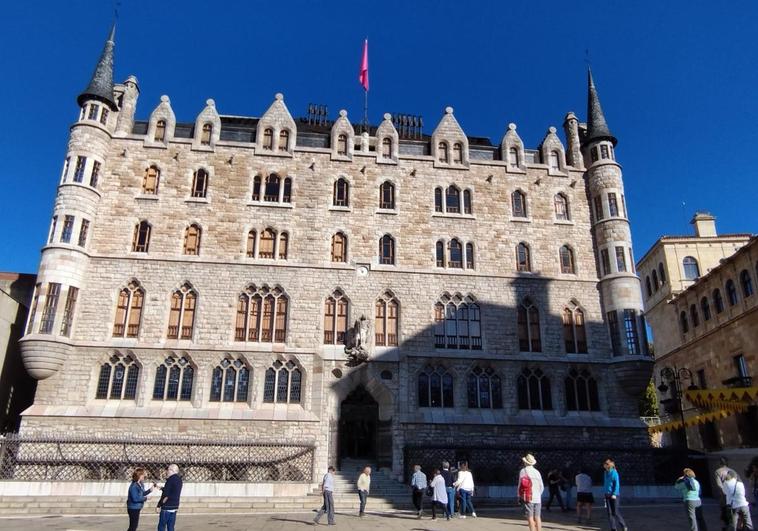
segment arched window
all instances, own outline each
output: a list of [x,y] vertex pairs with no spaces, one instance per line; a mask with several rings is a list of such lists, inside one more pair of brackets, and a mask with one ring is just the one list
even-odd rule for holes
[[286,260],[288,257],[288,253],[289,237],[287,232],[281,232],[279,236],[278,259],[282,260]]
[[698,279],[700,275],[698,263],[696,259],[692,256],[688,256],[683,259],[684,276],[686,280],[693,280]]
[[266,286],[258,288],[254,285],[250,285],[238,298],[235,325],[235,341],[281,343],[286,342],[288,302],[288,298],[280,287],[270,288]]
[[147,221],[143,220],[135,226],[133,238],[132,252],[139,252],[148,253],[151,234],[151,226]]
[[510,168],[515,169],[519,168],[520,165],[518,148],[512,146],[509,150],[509,164]]
[[271,174],[266,177],[265,181],[264,194],[264,201],[271,202],[279,202],[279,196],[281,180],[279,176],[275,174]]
[[256,175],[253,179],[253,185],[252,198],[251,196],[252,201],[260,201],[261,197],[261,175]]
[[689,309],[690,315],[690,319],[692,323],[692,326],[695,327],[699,326],[699,315],[697,310],[697,306],[695,304],[691,304]]
[[197,298],[197,294],[190,284],[186,283],[173,292],[171,296],[171,305],[167,337],[170,339],[192,339]]
[[445,164],[449,162],[448,146],[446,142],[439,142],[438,147],[438,161]]
[[258,254],[258,258],[269,259],[274,259],[274,248],[276,236],[276,232],[272,228],[267,228],[261,232]]
[[565,388],[567,411],[600,411],[598,389],[597,381],[591,375],[588,370],[584,369],[579,370],[572,368],[569,372],[568,376],[565,380]]
[[681,331],[682,333],[686,333],[689,331],[689,327],[687,315],[685,311],[681,311],[680,314],[680,323]]
[[346,134],[339,134],[337,140],[337,154],[341,156],[346,156],[348,153],[348,138]]
[[549,153],[549,161],[550,169],[557,172],[560,168],[560,156],[558,151],[554,150]]
[[556,220],[567,221],[570,219],[570,215],[568,205],[568,199],[564,194],[560,193],[554,196],[554,205]]
[[349,301],[341,290],[336,290],[325,300],[324,321],[324,344],[329,344],[344,345],[345,341],[347,329],[349,306]]
[[745,298],[752,296],[754,292],[752,281],[750,274],[747,270],[742,270],[740,274],[740,282],[742,290],[743,296]]
[[185,229],[183,252],[184,255],[199,255],[201,239],[201,229],[198,224],[193,224]]
[[434,191],[434,204],[435,212],[443,212],[443,191],[441,187],[437,187]]
[[661,285],[665,284],[666,282],[666,275],[664,267],[662,263],[660,263],[659,262],[658,269],[660,280]]
[[528,297],[518,307],[517,323],[519,344],[519,350],[522,352],[541,352],[541,334],[538,309]]
[[274,135],[273,129],[269,128],[265,128],[263,136],[263,149],[269,151],[273,150],[273,133]]
[[135,400],[140,369],[135,360],[131,355],[123,355],[117,352],[115,352],[106,363],[102,364],[100,369],[96,391],[96,399]]
[[652,295],[652,290],[651,285],[650,278],[651,277],[647,276],[645,281],[646,287],[646,292],[648,297],[651,297]]
[[524,410],[552,410],[552,402],[550,384],[549,378],[538,368],[532,369],[528,368],[524,368],[517,378],[517,390],[519,409]]
[[176,400],[187,401],[191,400],[194,380],[194,370],[189,361],[186,357],[181,357],[177,359],[174,355],[170,355],[157,367],[153,392],[153,400]]
[[724,308],[723,299],[719,288],[715,288],[712,293],[712,297],[715,309],[717,314],[723,313]]
[[736,305],[738,301],[738,296],[736,287],[734,281],[730,278],[726,283],[725,288],[727,295],[727,299],[730,306]]
[[527,272],[531,271],[531,267],[530,250],[528,245],[524,242],[520,242],[516,247],[517,267],[517,271]]
[[445,246],[443,240],[436,241],[436,263],[437,267],[445,267]]
[[708,322],[711,318],[711,313],[708,298],[704,296],[701,298],[700,305],[701,311],[703,315],[703,320]]
[[443,367],[428,367],[418,374],[418,407],[454,408],[454,385],[452,375]]
[[146,169],[143,180],[142,193],[148,195],[153,195],[157,194],[158,190],[160,175],[160,170],[154,165],[152,165]]
[[463,149],[462,144],[456,142],[453,146],[453,163],[458,164],[463,164]]
[[526,197],[524,193],[519,190],[517,190],[512,193],[512,217],[527,217]]
[[466,244],[465,255],[466,269],[474,269],[475,265],[474,256],[474,244],[470,242]]
[[201,198],[205,198],[207,193],[208,183],[209,177],[207,171],[201,168],[196,171],[193,176],[192,191],[192,197]]
[[284,362],[277,360],[272,366],[266,370],[264,385],[264,394],[263,399],[264,403],[280,403],[299,404],[301,401],[302,372],[293,361]]
[[472,192],[467,189],[463,193],[463,213],[468,215],[472,215]]
[[113,330],[113,337],[121,337],[134,338],[138,337],[141,323],[141,316],[143,308],[145,293],[138,281],[134,280],[129,283],[126,287],[120,290],[118,298]]
[[445,293],[435,305],[435,347],[440,348],[481,350],[482,346],[480,308],[471,297],[463,297],[457,294],[453,297]]
[[334,185],[333,200],[333,206],[344,207],[349,206],[349,184],[347,180],[343,178],[340,178],[335,181]]
[[166,120],[158,120],[156,124],[155,134],[154,137],[154,141],[159,142],[165,142],[166,126]]
[[332,236],[331,247],[331,262],[347,263],[347,238],[342,232],[338,232]]
[[379,263],[387,265],[395,265],[395,240],[388,234],[386,234],[379,239]]
[[382,157],[388,159],[392,158],[392,140],[386,136],[382,141]]
[[560,248],[559,252],[561,268],[561,272],[565,274],[576,274],[575,263],[573,251],[568,245],[564,245]]
[[212,132],[213,126],[209,123],[205,123],[202,128],[201,141],[201,145],[210,145],[211,141]]
[[659,281],[657,272],[654,268],[652,271],[652,286],[654,291],[657,292],[659,288]]
[[385,181],[380,185],[379,194],[379,209],[395,209],[395,189],[394,184],[389,181]]
[[457,238],[452,238],[448,244],[449,257],[448,260],[448,267],[453,268],[463,268],[463,249],[461,243]]
[[565,307],[562,314],[565,349],[567,353],[587,353],[587,344],[584,314],[581,308],[576,304],[572,302],[569,306]]
[[391,292],[386,292],[375,302],[375,342],[376,346],[398,346],[398,332],[399,304],[397,300]]
[[279,141],[278,150],[281,152],[285,152],[289,151],[290,147],[290,132],[285,129],[280,131],[279,137]]
[[250,378],[250,370],[241,359],[235,359],[225,358],[214,368],[212,372],[210,396],[209,398],[211,402],[246,402],[248,398]]
[[256,241],[257,233],[255,229],[251,229],[248,233],[246,245],[246,256],[250,258],[255,257],[256,245]]
[[282,198],[282,202],[287,203],[291,203],[292,193],[292,180],[289,176],[284,179],[284,184]]
[[446,213],[460,213],[460,191],[455,185],[451,185],[446,190],[445,199]]
[[502,409],[502,398],[501,379],[492,368],[483,369],[480,367],[475,367],[468,375],[467,382],[468,408],[495,409]]

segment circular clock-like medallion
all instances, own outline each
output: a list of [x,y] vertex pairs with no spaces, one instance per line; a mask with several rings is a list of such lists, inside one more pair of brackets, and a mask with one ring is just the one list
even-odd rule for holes
[[368,272],[368,269],[364,266],[362,266],[357,269],[358,276],[367,276]]

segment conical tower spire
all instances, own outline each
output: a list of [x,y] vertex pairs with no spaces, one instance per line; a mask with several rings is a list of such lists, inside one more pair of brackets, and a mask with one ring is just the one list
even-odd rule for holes
[[115,37],[115,21],[112,26],[111,30],[91,79],[86,89],[78,96],[77,101],[81,107],[88,99],[95,99],[107,104],[113,111],[117,110],[117,106],[113,94],[113,72]]
[[612,142],[615,147],[617,140],[611,133],[606,122],[591,72],[588,67],[588,99],[587,122],[587,133],[584,139],[585,144],[598,140],[608,140]]

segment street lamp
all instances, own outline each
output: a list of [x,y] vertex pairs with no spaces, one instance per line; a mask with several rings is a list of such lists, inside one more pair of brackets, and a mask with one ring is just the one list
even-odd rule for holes
[[682,424],[685,440],[685,447],[688,447],[687,432],[686,428],[683,401],[684,390],[683,385],[683,380],[690,380],[690,385],[686,388],[691,391],[699,388],[694,384],[692,372],[686,367],[679,368],[675,367],[663,367],[660,371],[660,384],[657,388],[663,394],[667,393],[672,386],[673,396],[677,402]]

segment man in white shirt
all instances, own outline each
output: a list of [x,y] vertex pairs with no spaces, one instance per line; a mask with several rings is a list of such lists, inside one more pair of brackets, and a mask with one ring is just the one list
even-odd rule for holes
[[542,477],[539,471],[535,468],[536,460],[532,454],[528,454],[522,458],[523,467],[519,474],[519,486],[523,478],[527,477],[531,482],[531,492],[528,500],[522,500],[525,514],[529,527],[529,531],[542,531],[541,522],[541,500],[544,489]]
[[739,521],[743,521],[743,530],[751,531],[754,529],[752,523],[751,515],[749,509],[749,504],[746,498],[744,484],[732,469],[726,475],[726,479],[723,483],[722,488],[726,498],[727,507],[731,507],[732,517],[730,524],[730,531],[736,531]]
[[324,513],[327,513],[328,525],[335,525],[334,514],[334,506],[333,495],[335,484],[334,474],[335,470],[334,466],[329,466],[328,471],[324,476],[321,484],[321,488],[323,496],[323,505],[314,519],[314,523],[318,525],[320,520]]
[[594,498],[592,491],[592,478],[587,474],[585,469],[583,468],[580,473],[575,476],[575,484],[577,488],[577,497],[576,508],[577,520],[580,525],[582,522],[582,509],[585,509],[586,517],[586,524],[591,523],[591,514]]
[[371,472],[371,467],[367,467],[364,468],[357,481],[357,487],[359,495],[360,505],[359,514],[360,518],[365,516],[365,510],[367,499],[369,493],[371,478],[370,480]]

